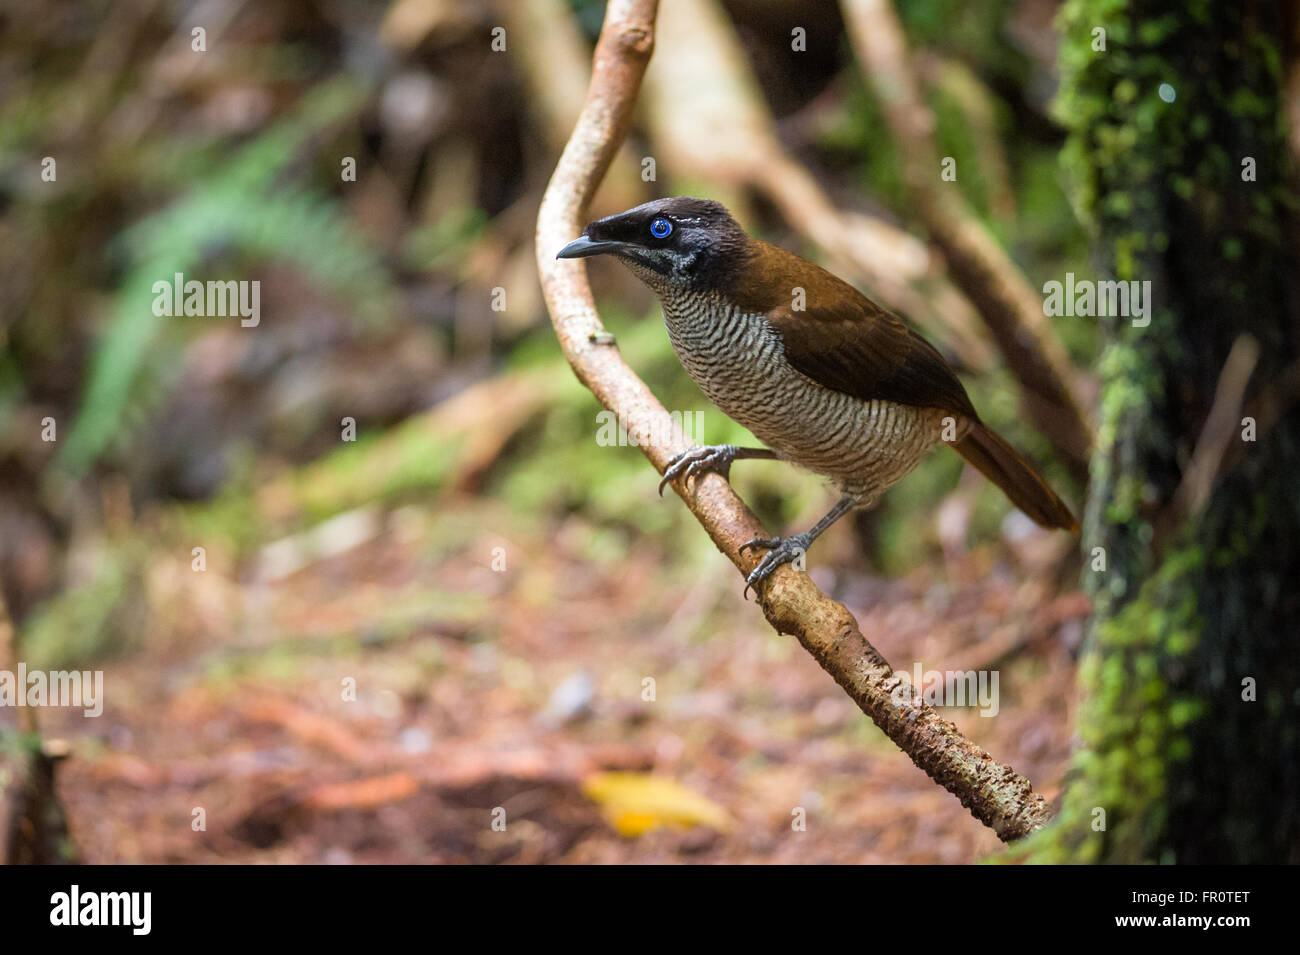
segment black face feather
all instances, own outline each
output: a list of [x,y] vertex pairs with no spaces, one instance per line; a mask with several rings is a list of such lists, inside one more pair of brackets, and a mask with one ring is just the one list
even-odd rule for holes
[[[582,257],[599,254],[612,254],[621,259],[650,284],[684,285],[697,289],[713,287],[729,269],[737,266],[746,254],[749,239],[721,203],[688,197],[674,197],[649,202],[622,213],[594,221],[587,226],[582,237],[561,250],[558,257]],[[671,228],[663,235],[663,224],[662,219]]]

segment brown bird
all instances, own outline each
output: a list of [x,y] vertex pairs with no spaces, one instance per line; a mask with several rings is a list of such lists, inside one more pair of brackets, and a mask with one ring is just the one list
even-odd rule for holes
[[721,410],[751,431],[768,448],[744,448],[731,445],[695,447],[672,459],[660,484],[712,470],[727,477],[733,460],[756,457],[787,460],[829,478],[843,494],[839,502],[807,532],[787,538],[755,538],[742,547],[768,550],[748,579],[747,592],[782,564],[797,559],[835,521],[854,508],[874,505],[881,493],[905,477],[936,443],[947,443],[1005,492],[1013,503],[1041,526],[1079,532],[1075,517],[1028,461],[981,421],[958,377],[939,352],[898,318],[831,273],[783,249],[748,236],[719,202],[678,196],[654,201],[589,224],[581,237],[565,246],[556,257],[575,258],[609,253],[624,263],[660,298],[671,344],[688,374]]

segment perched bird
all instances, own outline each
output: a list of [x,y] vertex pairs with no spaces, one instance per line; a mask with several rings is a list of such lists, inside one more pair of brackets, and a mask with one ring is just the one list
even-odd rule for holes
[[756,586],[782,564],[797,559],[832,523],[854,508],[872,506],[883,492],[906,476],[936,443],[946,442],[1004,491],[1010,500],[1039,525],[1079,532],[1075,517],[1029,462],[981,420],[958,377],[937,350],[895,316],[829,272],[785,250],[747,235],[721,203],[679,196],[653,201],[588,224],[582,236],[559,250],[559,259],[611,254],[625,264],[659,297],[672,346],[688,374],[723,412],[753,432],[768,448],[744,448],[731,445],[695,447],[673,458],[660,484],[709,471],[728,476],[733,460],[751,458],[785,459],[830,479],[843,496],[808,532],[785,538],[755,538],[743,546],[768,550],[748,578],[747,590]]

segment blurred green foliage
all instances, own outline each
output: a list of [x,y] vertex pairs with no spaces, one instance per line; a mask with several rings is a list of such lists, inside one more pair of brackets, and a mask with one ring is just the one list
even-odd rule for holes
[[195,318],[166,318],[153,314],[154,284],[184,273],[186,280],[214,277],[225,262],[232,274],[248,275],[265,262],[281,262],[300,269],[313,284],[331,291],[350,305],[361,322],[384,322],[394,297],[391,279],[348,215],[323,190],[284,184],[284,173],[315,135],[342,118],[356,113],[363,92],[349,81],[333,81],[314,88],[296,111],[223,162],[208,154],[212,147],[197,147],[188,159],[198,173],[175,203],[135,224],[117,239],[128,265],[125,278],[115,298],[112,318],[94,351],[81,410],[60,455],[60,464],[78,474],[94,463],[115,437],[129,434],[159,402],[174,379],[179,348]]
[[93,571],[88,580],[67,590],[43,606],[28,623],[23,636],[23,652],[31,667],[50,670],[77,669],[129,651],[137,645],[146,611],[143,592],[143,571],[149,555],[148,543],[141,537],[132,537],[101,543]]

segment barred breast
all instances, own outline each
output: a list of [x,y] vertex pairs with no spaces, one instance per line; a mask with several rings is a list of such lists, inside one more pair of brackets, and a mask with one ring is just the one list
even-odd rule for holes
[[828,478],[844,493],[866,506],[874,503],[879,494],[903,478],[940,439],[947,412],[879,400],[865,401],[827,388],[800,373],[785,360],[781,341],[761,314],[747,314],[712,295],[671,294],[662,298],[669,339],[683,367],[710,400],[783,458]]

